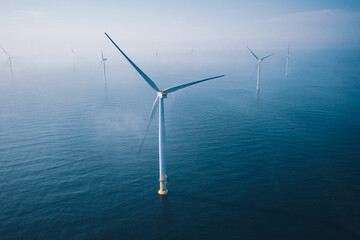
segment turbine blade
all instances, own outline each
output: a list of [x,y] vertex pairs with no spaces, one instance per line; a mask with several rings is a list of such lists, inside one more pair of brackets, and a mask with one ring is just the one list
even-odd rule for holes
[[261,61],[262,61],[267,58],[275,54],[271,54],[266,56],[262,58],[261,57]]
[[101,50],[102,59],[104,59],[103,55],[103,51]]
[[160,92],[159,88],[156,85],[147,75],[132,62],[127,56],[116,44],[108,35],[105,31],[105,34],[109,39],[122,54],[129,62],[135,69],[144,79],[155,91]]
[[10,57],[9,55],[3,47],[1,47],[5,54]]
[[159,97],[157,96],[153,104],[150,116],[149,117],[149,118],[146,130],[143,138],[139,149],[137,155],[138,157],[140,153],[146,137],[149,127],[154,116],[159,103]]
[[252,50],[251,51],[249,47],[247,47],[248,49],[258,61],[259,59]]
[[226,76],[224,75],[219,75],[221,76],[210,77],[212,78],[207,78],[205,79],[192,82],[181,85],[168,88],[163,91],[166,91],[168,93],[177,91],[181,89],[185,88],[198,83],[214,79]]

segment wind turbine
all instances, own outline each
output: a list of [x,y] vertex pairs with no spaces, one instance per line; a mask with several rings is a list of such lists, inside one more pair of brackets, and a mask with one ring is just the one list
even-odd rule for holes
[[100,65],[100,67],[103,63],[104,73],[104,84],[106,85],[107,82],[106,77],[106,70],[105,61],[108,59],[104,58],[102,49],[101,51],[101,53],[102,59]]
[[257,86],[256,90],[258,91],[259,90],[260,78],[260,69],[262,61],[267,58],[275,54],[271,54],[259,59],[252,50],[251,51],[249,47],[247,47],[248,49],[257,60]]
[[14,79],[14,76],[12,64],[12,59],[17,57],[10,56],[3,47],[1,47],[4,52],[8,57],[8,59],[6,63],[6,66],[9,62],[11,73],[12,79]]
[[74,74],[76,71],[76,57],[77,57],[74,52],[73,48],[71,47],[72,56],[73,60],[73,68]]
[[288,75],[288,69],[290,57],[289,48],[289,44],[288,47],[288,52],[286,56],[285,55],[286,61],[286,78]]
[[155,114],[157,108],[159,105],[159,172],[160,178],[159,176],[160,188],[157,194],[163,195],[167,195],[168,191],[166,187],[167,179],[166,170],[165,141],[165,131],[164,108],[164,99],[167,98],[167,94],[171,93],[190,86],[198,83],[218,78],[225,76],[223,75],[217,76],[196,81],[160,90],[154,82],[140,69],[131,61],[128,57],[116,44],[109,36],[106,32],[105,34],[109,39],[127,60],[133,67],[144,79],[150,86],[152,88],[156,91],[157,95],[153,104],[148,122],[147,128],[138,153],[139,153],[144,142],[145,137],[149,128],[151,121]]
[[156,73],[158,76],[159,72],[159,61],[158,50],[156,50]]

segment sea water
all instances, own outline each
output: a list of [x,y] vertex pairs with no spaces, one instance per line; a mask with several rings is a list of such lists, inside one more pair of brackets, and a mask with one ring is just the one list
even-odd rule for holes
[[249,54],[245,67],[235,60],[218,62],[181,62],[176,65],[158,65],[151,76],[161,88],[222,74],[227,76],[168,94],[165,104],[167,166],[169,195],[165,197],[158,195],[158,117],[154,118],[139,157],[136,156],[145,131],[150,110],[156,94],[128,64],[120,70],[129,74],[115,76],[111,68],[117,62],[108,60],[108,84],[104,86],[100,69],[98,75],[86,74],[86,67],[72,74],[54,73],[39,77],[15,75],[14,81],[3,73],[0,96],[0,239],[360,239],[360,55],[358,50],[332,50],[294,51],[289,67],[289,76],[285,78],[285,62],[275,56],[262,63],[260,91],[256,92],[256,63]]

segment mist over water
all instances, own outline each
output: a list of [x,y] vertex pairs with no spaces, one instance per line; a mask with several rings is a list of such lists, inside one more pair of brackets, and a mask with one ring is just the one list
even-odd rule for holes
[[152,124],[139,157],[136,156],[156,94],[122,57],[107,60],[108,85],[104,87],[101,69],[96,61],[87,64],[79,59],[74,72],[70,58],[69,65],[34,72],[23,70],[14,62],[15,80],[11,80],[9,72],[4,68],[0,73],[0,235],[2,239],[270,239],[360,239],[360,184],[360,124],[360,85],[359,50],[293,50],[288,75],[285,79],[285,61],[281,60],[287,51],[262,49],[255,52],[259,55],[277,54],[263,62],[261,75],[260,92],[256,92],[256,62],[250,54],[239,51],[244,57],[238,57],[237,53],[184,53],[173,62],[160,51],[157,66],[155,52],[147,58],[128,55],[162,88],[222,74],[226,77],[197,85],[168,95],[165,104],[168,185],[169,193],[167,197],[158,196],[158,122],[157,115]]

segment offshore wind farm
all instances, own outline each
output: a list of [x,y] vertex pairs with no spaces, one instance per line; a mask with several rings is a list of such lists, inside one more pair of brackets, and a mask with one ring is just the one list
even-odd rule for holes
[[272,239],[359,239],[359,231],[360,133],[360,60],[360,5],[350,0],[340,3],[320,1],[305,4],[232,1],[222,3],[212,2],[151,3],[87,2],[40,3],[20,1],[7,2],[0,10],[0,122],[0,239]]

